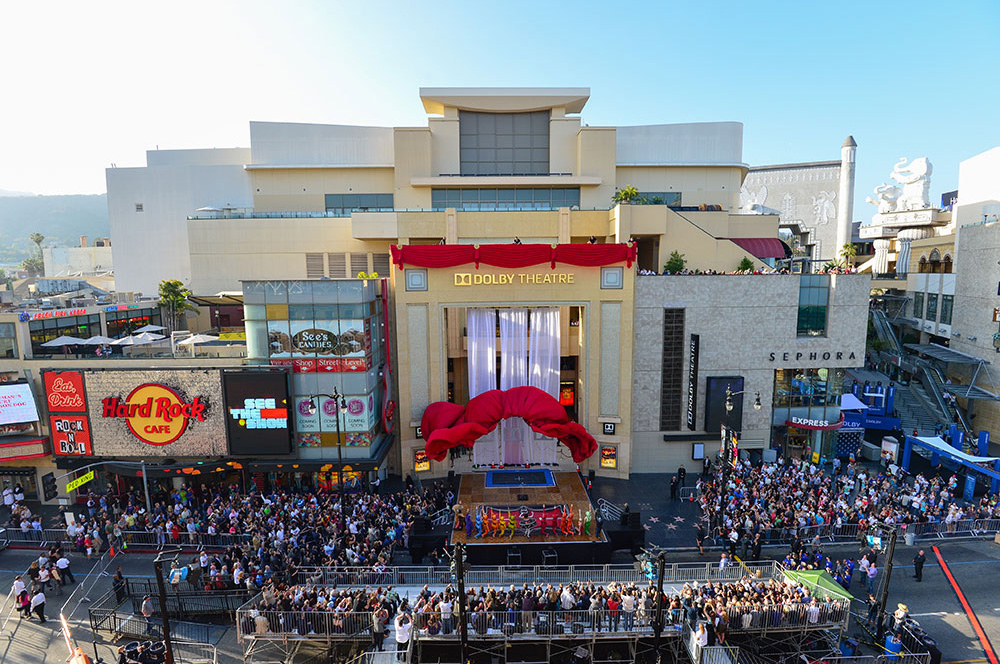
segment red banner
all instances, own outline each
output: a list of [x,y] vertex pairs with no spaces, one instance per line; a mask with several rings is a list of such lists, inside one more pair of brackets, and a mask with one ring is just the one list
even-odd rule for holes
[[86,413],[87,409],[83,384],[83,375],[77,371],[64,371],[60,372],[46,371],[43,379],[49,412]]
[[474,263],[478,270],[480,263],[500,268],[515,269],[549,263],[554,270],[557,263],[585,267],[597,267],[623,263],[630,267],[636,258],[637,251],[635,245],[619,244],[555,244],[500,244],[476,246],[470,245],[391,245],[393,261],[400,270],[407,266],[429,268],[446,268]]
[[490,390],[470,400],[466,406],[445,402],[432,403],[425,409],[421,422],[422,434],[426,441],[425,450],[431,459],[441,461],[446,458],[448,449],[460,445],[471,449],[477,439],[495,429],[504,418],[522,417],[533,430],[559,440],[570,449],[574,460],[579,463],[597,451],[597,442],[581,424],[569,420],[564,407],[554,398],[538,388],[527,386],[503,390]]

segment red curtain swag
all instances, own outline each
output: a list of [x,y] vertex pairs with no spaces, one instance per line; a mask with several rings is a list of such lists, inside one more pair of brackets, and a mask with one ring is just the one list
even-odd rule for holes
[[491,390],[471,399],[465,407],[449,402],[434,402],[426,408],[421,421],[422,432],[426,441],[425,450],[427,456],[437,462],[446,459],[448,449],[460,445],[471,449],[477,439],[495,429],[503,418],[522,417],[534,431],[559,440],[570,449],[574,461],[580,463],[597,451],[597,442],[582,425],[569,419],[563,406],[549,394],[535,387],[525,386],[502,390]]
[[611,265],[624,262],[629,268],[636,259],[637,251],[635,245],[619,244],[559,244],[554,246],[547,244],[503,244],[477,246],[469,245],[391,245],[393,262],[401,270],[406,267],[445,268],[473,264],[478,268],[480,264],[509,269],[515,269],[549,263],[553,270],[557,263],[585,267],[595,267]]

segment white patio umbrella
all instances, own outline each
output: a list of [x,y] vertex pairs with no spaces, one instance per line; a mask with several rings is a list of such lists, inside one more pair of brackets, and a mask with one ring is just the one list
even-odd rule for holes
[[100,335],[95,335],[85,340],[84,344],[85,343],[89,345],[100,345],[111,344],[116,340],[109,337]]
[[150,344],[167,339],[164,336],[150,333],[145,333],[126,337],[113,341],[110,345],[121,346],[129,346]]
[[211,342],[220,340],[219,338],[214,336],[203,334],[197,334],[177,342],[176,346],[183,346],[199,344]]
[[58,347],[76,345],[82,345],[87,344],[86,340],[70,336],[60,336],[42,344],[43,347]]
[[156,325],[148,324],[133,331],[132,334],[139,334],[151,332],[156,332],[161,331],[166,329],[165,327]]

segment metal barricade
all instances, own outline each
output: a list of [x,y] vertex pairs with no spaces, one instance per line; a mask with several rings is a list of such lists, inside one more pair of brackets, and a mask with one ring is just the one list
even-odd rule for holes
[[1000,532],[1000,519],[978,519],[976,522],[975,531],[980,535]]
[[[637,565],[608,565],[595,565],[471,567],[465,576],[466,584],[478,586],[517,585],[528,583],[554,583],[590,582],[604,586],[612,583],[646,585],[651,581]],[[448,567],[412,566],[376,568],[350,567],[337,568],[327,567],[307,567],[299,569],[294,580],[301,584],[351,586],[444,586],[455,582]],[[780,564],[770,561],[745,562],[745,568],[733,565],[720,570],[717,563],[704,562],[682,563],[670,563],[665,566],[665,582],[672,583],[691,581],[737,581],[747,573],[765,580],[779,576],[784,572]]]

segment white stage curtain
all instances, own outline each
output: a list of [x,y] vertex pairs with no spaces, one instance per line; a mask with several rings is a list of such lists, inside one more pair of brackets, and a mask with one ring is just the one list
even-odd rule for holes
[[[497,389],[496,372],[496,309],[468,308],[467,314],[469,395],[470,399],[490,390]],[[501,464],[501,459],[498,429],[477,440],[473,448],[473,462],[480,465]]]
[[[524,308],[500,309],[500,340],[501,348],[500,389],[504,390],[528,385],[528,310]],[[533,432],[523,418],[509,418],[502,421],[500,429],[504,464],[519,465],[532,462],[531,455]]]
[[[529,368],[529,385],[541,389],[555,398],[559,399],[561,350],[560,335],[560,309],[556,307],[531,309],[530,325],[531,329],[528,360]],[[533,463],[555,464],[557,460],[557,441],[532,431],[532,444],[529,456]]]

